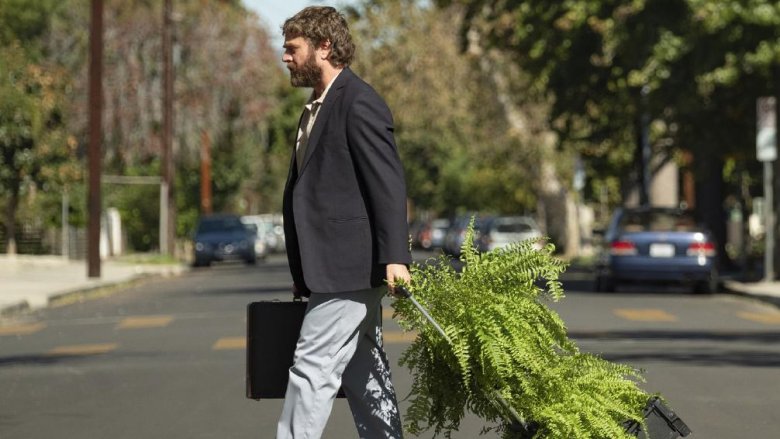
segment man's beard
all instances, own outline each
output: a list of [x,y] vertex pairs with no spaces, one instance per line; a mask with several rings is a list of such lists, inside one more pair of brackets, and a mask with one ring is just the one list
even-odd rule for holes
[[297,68],[293,69],[289,69],[291,76],[290,78],[292,87],[313,87],[321,80],[322,70],[316,63],[315,53],[312,51],[310,57],[306,60],[304,64]]

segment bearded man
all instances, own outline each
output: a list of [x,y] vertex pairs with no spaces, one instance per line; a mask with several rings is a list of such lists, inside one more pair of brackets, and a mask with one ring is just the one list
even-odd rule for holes
[[410,281],[408,266],[411,262],[406,211],[406,190],[403,170],[394,140],[392,115],[384,101],[372,88],[348,68],[355,52],[346,19],[332,7],[308,7],[286,21],[282,28],[285,39],[283,61],[290,71],[292,86],[313,88],[313,92],[302,114],[284,195],[284,222],[288,259],[296,293],[310,297],[289,376],[283,411],[277,427],[277,439],[300,438],[320,438],[340,387],[345,391],[360,438],[402,438],[402,428],[388,363],[382,344],[381,299],[397,283]]

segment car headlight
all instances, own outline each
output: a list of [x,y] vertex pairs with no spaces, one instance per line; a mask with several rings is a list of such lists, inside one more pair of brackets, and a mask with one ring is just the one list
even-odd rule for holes
[[205,250],[205,246],[203,243],[199,242],[198,241],[195,245],[195,247],[196,251],[200,252]]

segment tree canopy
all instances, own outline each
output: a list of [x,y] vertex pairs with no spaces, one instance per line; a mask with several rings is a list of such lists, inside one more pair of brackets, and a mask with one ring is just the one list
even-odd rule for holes
[[413,0],[366,1],[353,14],[353,31],[358,39],[358,54],[355,69],[385,97],[394,113],[396,129],[396,139],[405,165],[409,196],[418,208],[440,214],[453,214],[459,211],[480,210],[511,213],[532,210],[536,204],[533,187],[534,149],[523,146],[517,137],[512,136],[504,114],[496,104],[498,97],[487,73],[481,70],[475,58],[459,50],[457,26],[461,18],[456,10],[436,10]]
[[28,2],[4,0],[0,2],[0,107],[0,197],[4,198],[4,214],[2,218],[9,252],[15,253],[16,216],[21,196],[39,189],[47,190],[61,186],[80,177],[79,167],[75,164],[76,140],[66,130],[67,118],[63,99],[68,75],[64,70],[47,62],[42,53],[42,37],[49,29],[49,10],[54,6],[53,2],[43,0]]
[[656,160],[673,160],[695,177],[695,197],[688,199],[695,204],[699,218],[710,226],[722,247],[726,241],[723,207],[728,191],[741,193],[740,187],[759,168],[755,156],[756,98],[777,93],[780,56],[780,4],[767,0],[738,1],[734,0],[575,0],[553,1],[523,0],[436,0],[440,7],[460,6],[466,17],[459,31],[464,45],[476,39],[484,46],[501,52],[532,79],[532,89],[551,101],[549,127],[556,132],[560,150],[575,150],[584,160],[588,176],[585,196],[593,202],[607,187],[612,205],[624,203],[629,192],[640,184],[646,163],[640,147],[645,137]]
[[[581,156],[588,176],[584,194],[591,203],[608,187],[611,205],[622,203],[637,181],[638,145],[646,127],[653,154],[697,173],[699,185],[716,188],[709,200],[698,200],[713,210],[703,216],[717,217],[724,195],[735,174],[748,175],[755,169],[755,98],[777,92],[780,52],[780,6],[768,0],[735,1],[709,0],[565,0],[561,1],[515,0],[363,0],[347,10],[359,52],[354,68],[386,98],[396,118],[396,137],[405,164],[410,197],[418,209],[442,215],[471,210],[511,213],[543,209],[550,216],[567,217],[573,162]],[[304,92],[292,88],[260,20],[236,1],[179,0],[174,7],[175,126],[179,235],[186,235],[198,214],[200,148],[205,138],[212,143],[214,208],[252,213],[277,211]],[[65,165],[82,160],[86,142],[88,9],[81,0],[0,0],[0,48],[4,60],[0,89],[6,109],[0,117],[0,148],[4,148],[0,201],[12,208],[19,193],[48,185],[80,184],[81,174]],[[161,40],[162,0],[135,2],[105,0],[104,164],[106,172],[135,175],[159,175],[161,143]],[[110,188],[106,201],[147,222],[144,242],[156,243],[155,209],[137,213],[138,198],[151,199],[152,193],[127,198],[120,188]],[[16,214],[6,210],[5,224]]]
[[[214,203],[215,210],[278,211],[273,193],[281,191],[279,183],[260,185],[257,170],[274,168],[266,163],[273,160],[262,134],[278,103],[294,92],[282,82],[284,75],[267,33],[256,16],[245,9],[239,1],[213,2],[182,0],[174,4],[174,151],[179,211],[177,228],[180,236],[187,236],[199,213],[199,171],[201,142],[206,136],[212,140]],[[77,161],[83,161],[87,140],[89,4],[79,0],[0,0],[0,39],[3,105],[10,107],[0,115],[0,148],[4,148],[3,189],[43,188],[50,173],[30,171],[50,167],[56,162],[46,151],[55,149]],[[159,175],[161,150],[162,101],[162,0],[135,2],[108,0],[104,2],[103,173],[126,175]],[[157,242],[158,206],[156,189],[105,185],[105,205],[118,207],[125,218],[133,219],[129,237],[131,247],[146,251]],[[8,208],[15,206],[13,193],[0,195]],[[71,183],[83,186],[82,176],[75,172]],[[8,211],[4,222],[14,224],[16,214]],[[265,204],[248,203],[246,199],[263,199]]]
[[655,1],[581,0],[558,1],[440,0],[439,5],[459,4],[466,9],[466,19],[460,33],[465,39],[470,32],[481,37],[486,45],[511,54],[511,59],[534,79],[533,87],[552,98],[551,126],[559,134],[561,145],[577,148],[601,174],[616,174],[629,162],[637,142],[638,121],[644,112],[651,118],[651,142],[657,152],[685,149],[702,156],[749,158],[753,146],[755,119],[755,98],[773,93],[774,67],[780,60],[780,8],[774,1],[672,0]]

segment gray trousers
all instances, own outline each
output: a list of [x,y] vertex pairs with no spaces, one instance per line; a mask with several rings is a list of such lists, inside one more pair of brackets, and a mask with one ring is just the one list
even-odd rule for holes
[[385,286],[373,289],[355,292],[311,295],[294,356],[294,363],[290,370],[284,405],[277,429],[276,439],[319,439],[328,421],[334,400],[340,387],[344,389],[359,435],[363,439],[402,439],[402,427],[388,362],[382,346],[381,301],[387,290]]

